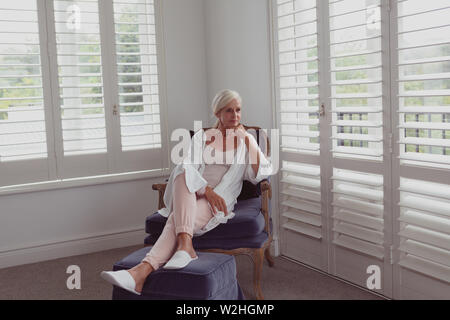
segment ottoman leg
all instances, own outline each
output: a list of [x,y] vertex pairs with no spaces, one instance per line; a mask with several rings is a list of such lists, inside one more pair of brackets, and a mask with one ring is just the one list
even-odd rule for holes
[[263,296],[260,283],[261,277],[264,258],[264,250],[262,247],[261,249],[257,249],[252,251],[252,257],[254,265],[254,290],[256,297],[257,300],[264,300],[264,296]]

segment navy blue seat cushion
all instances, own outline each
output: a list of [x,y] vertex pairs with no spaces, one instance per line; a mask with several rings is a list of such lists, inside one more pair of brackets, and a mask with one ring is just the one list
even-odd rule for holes
[[[213,253],[197,252],[199,259],[192,261],[189,265],[182,269],[176,270],[166,270],[161,268],[151,273],[144,284],[142,295],[139,296],[122,289],[114,286],[113,293],[113,299],[130,299],[137,300],[164,299],[168,300],[175,299],[186,300],[211,300],[215,299],[230,300],[243,299],[243,295],[236,278],[236,266],[234,257],[229,255]],[[140,263],[151,247],[145,247],[132,253],[114,264],[113,269],[115,271],[131,268]]]
[[[265,232],[263,232],[258,235],[250,237],[239,238],[215,239],[211,239],[207,237],[207,233],[201,236],[193,238],[193,245],[196,250],[209,249],[217,249],[230,250],[240,248],[261,248],[264,243],[268,240],[268,234]],[[153,234],[145,237],[144,243],[148,245],[153,245],[159,238],[160,234]]]
[[[223,239],[232,237],[237,238],[250,237],[258,235],[264,230],[265,222],[263,214],[261,212],[261,197],[238,201],[235,205],[233,212],[235,213],[235,217],[231,219],[225,224],[221,224],[212,230],[206,233],[208,239]],[[167,220],[168,219],[157,213],[155,213],[146,218],[146,232],[149,234],[161,234]]]

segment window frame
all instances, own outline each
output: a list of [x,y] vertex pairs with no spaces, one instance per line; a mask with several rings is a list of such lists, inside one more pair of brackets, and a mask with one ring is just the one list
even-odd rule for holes
[[[155,24],[159,96],[159,106],[161,149],[147,149],[139,152],[133,151],[122,152],[120,146],[120,131],[119,116],[113,116],[113,106],[118,104],[118,89],[114,89],[117,74],[115,56],[115,38],[113,2],[98,1],[99,11],[99,33],[101,40],[102,69],[105,125],[106,129],[107,153],[64,157],[63,148],[59,96],[59,85],[53,5],[53,1],[41,0],[36,0],[37,10],[41,60],[43,95],[46,131],[47,149],[48,154],[47,158],[6,162],[0,163],[0,172],[2,176],[3,183],[0,187],[0,195],[24,192],[46,190],[96,184],[95,179],[100,183],[107,183],[167,175],[169,166],[169,148],[167,128],[167,110],[165,53],[162,4],[161,0],[153,0]],[[125,159],[121,154],[126,153]]]

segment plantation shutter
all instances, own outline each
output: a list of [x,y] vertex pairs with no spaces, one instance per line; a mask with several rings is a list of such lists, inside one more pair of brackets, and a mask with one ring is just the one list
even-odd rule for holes
[[322,269],[326,266],[326,256],[324,257],[323,221],[321,169],[319,164],[320,160],[320,116],[319,97],[318,4],[316,0],[302,1],[293,1],[277,0],[275,19],[277,27],[276,41],[278,50],[275,58],[279,66],[277,78],[279,109],[279,124],[281,140],[280,206],[281,244],[282,254]]
[[400,172],[396,183],[398,207],[395,213],[398,222],[395,229],[397,234],[396,245],[396,297],[402,299],[430,298],[443,299],[450,298],[450,136],[450,26],[448,22],[450,7],[448,1],[437,0],[428,2],[411,0],[398,2],[395,8],[395,54],[392,60],[396,63],[395,75],[397,82],[395,89],[397,96],[398,110],[396,139],[398,160],[396,171]]
[[38,8],[36,0],[18,0],[9,2],[2,2],[0,9],[0,178],[0,186],[45,180],[49,179],[50,170],[48,156],[49,157],[46,117],[46,110],[49,100],[44,97],[44,86],[41,55],[41,46]]
[[383,85],[390,74],[382,71],[389,63],[388,46],[382,40],[382,32],[388,30],[382,22],[387,20],[386,5],[379,0],[280,1],[276,2],[276,61],[278,65],[277,84],[279,113],[279,125],[282,137],[281,150],[280,209],[282,254],[363,286],[366,286],[367,275],[366,270],[369,265],[377,265],[383,275],[382,286],[378,292],[390,295],[392,270],[389,243],[391,235],[386,230],[386,210],[390,210],[390,195],[385,195],[385,185],[390,182],[390,147],[384,143],[384,136],[390,137],[390,112],[384,108],[390,97],[383,90]]
[[384,136],[390,125],[386,122],[385,103],[387,99],[383,90],[383,81],[389,78],[389,73],[383,73],[384,62],[383,53],[382,28],[382,0],[329,0],[329,45],[331,104],[331,163],[332,171],[331,204],[332,258],[331,273],[365,287],[368,276],[366,272],[369,265],[378,266],[383,277],[378,292],[390,295],[391,270],[389,246],[387,245],[385,216],[389,209],[389,199],[384,192],[385,181],[390,182],[389,167],[390,154],[385,152]]
[[64,178],[83,176],[108,173],[108,156],[105,115],[106,108],[105,104],[104,79],[102,68],[104,61],[102,54],[102,41],[99,17],[99,0],[74,1],[52,0],[54,22],[51,24],[54,28],[56,62],[53,66],[57,74],[57,82],[53,87],[56,92],[59,107],[56,112],[60,121],[56,125],[57,130],[56,139],[63,142],[57,145],[57,156],[60,164],[59,175]]
[[118,171],[137,170],[163,167],[164,160],[163,156],[165,152],[161,143],[161,130],[159,72],[157,63],[161,57],[157,49],[158,38],[156,32],[155,12],[156,8],[153,0],[114,0],[114,39],[116,47],[115,54],[116,69],[117,97],[114,113],[119,118],[120,128],[120,147],[117,155]]

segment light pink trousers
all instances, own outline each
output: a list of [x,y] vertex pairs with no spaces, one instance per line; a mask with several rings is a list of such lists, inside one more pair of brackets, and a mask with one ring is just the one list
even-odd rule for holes
[[179,233],[187,233],[192,236],[196,232],[204,227],[213,216],[211,209],[205,197],[198,198],[196,193],[190,193],[186,185],[185,173],[181,173],[175,178],[173,186],[173,210],[170,214],[161,235],[142,261],[150,264],[156,270],[168,261],[175,252],[177,246],[177,242],[176,238]]

